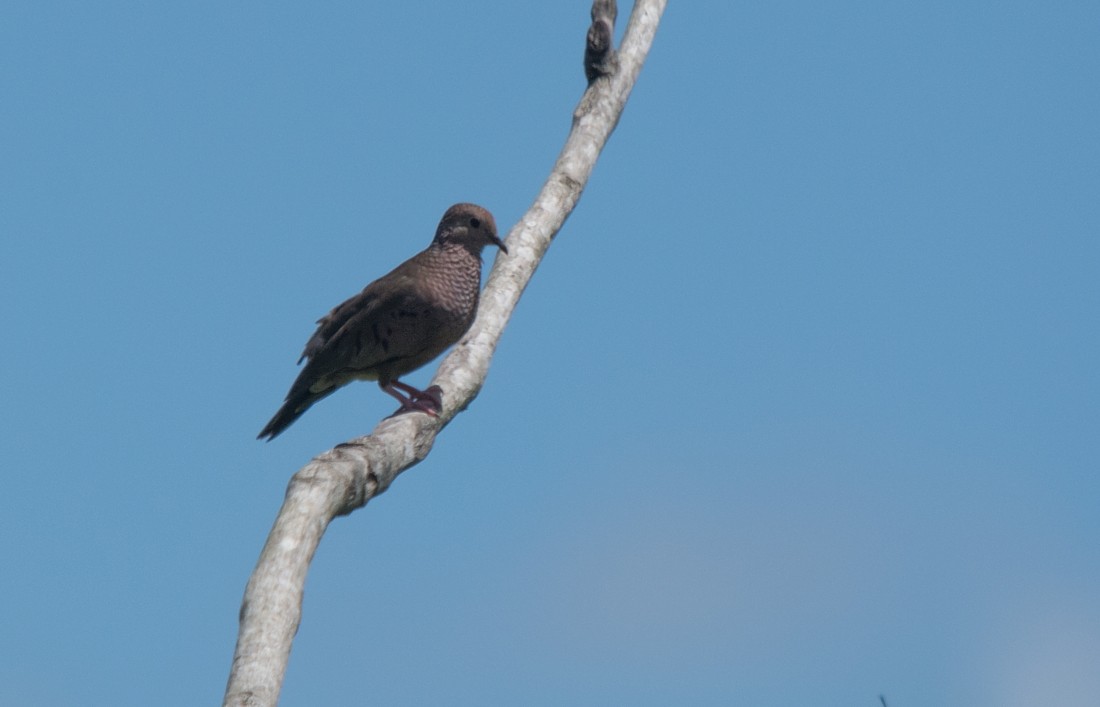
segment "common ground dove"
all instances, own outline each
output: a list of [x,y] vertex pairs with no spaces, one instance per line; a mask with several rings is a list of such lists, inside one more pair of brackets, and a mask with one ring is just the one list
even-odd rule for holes
[[381,388],[401,402],[401,411],[421,411],[434,416],[442,407],[441,391],[436,385],[423,392],[397,379],[431,361],[465,334],[474,320],[479,299],[482,249],[491,243],[507,253],[490,212],[474,204],[462,203],[450,207],[441,219],[432,243],[425,249],[323,316],[299,360],[309,359],[287,394],[284,404],[257,437],[272,440],[316,402],[353,380],[376,380]]

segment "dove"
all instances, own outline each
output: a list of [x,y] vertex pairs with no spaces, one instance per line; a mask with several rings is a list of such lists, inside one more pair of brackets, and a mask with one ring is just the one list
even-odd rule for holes
[[333,309],[319,321],[298,362],[307,361],[286,396],[284,404],[258,435],[258,439],[274,439],[314,404],[354,380],[376,381],[381,389],[401,402],[399,413],[419,411],[436,417],[442,408],[442,391],[435,385],[424,392],[397,379],[425,365],[457,341],[469,330],[476,314],[479,299],[483,249],[492,244],[507,254],[507,248],[498,235],[493,215],[483,207],[466,202],[451,206],[444,214],[429,246]]

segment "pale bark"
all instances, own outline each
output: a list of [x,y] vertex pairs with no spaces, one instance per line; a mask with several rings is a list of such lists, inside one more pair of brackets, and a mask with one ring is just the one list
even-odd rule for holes
[[[240,614],[239,635],[223,704],[256,706],[276,704],[301,614],[304,585],[310,561],[331,519],[353,512],[387,489],[397,475],[426,458],[438,433],[476,397],[487,375],[491,357],[514,308],[549,245],[579,199],[603,146],[617,123],[655,35],[666,0],[636,0],[618,56],[608,54],[600,44],[607,28],[590,29],[584,69],[591,82],[574,113],[572,130],[547,181],[524,217],[511,230],[506,240],[510,255],[498,255],[483,292],[477,318],[469,332],[442,362],[431,383],[444,389],[444,408],[438,419],[421,414],[407,414],[383,420],[370,435],[354,439],[314,458],[292,477],[282,506],[246,588]],[[596,0],[593,5],[593,23],[614,22],[614,2]]]

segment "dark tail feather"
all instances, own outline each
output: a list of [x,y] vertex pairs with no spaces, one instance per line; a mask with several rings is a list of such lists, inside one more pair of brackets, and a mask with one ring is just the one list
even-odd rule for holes
[[259,434],[257,439],[266,439],[270,441],[280,434],[310,408],[313,404],[336,391],[336,386],[319,393],[311,393],[307,391],[303,394],[294,395],[292,391],[287,400]]

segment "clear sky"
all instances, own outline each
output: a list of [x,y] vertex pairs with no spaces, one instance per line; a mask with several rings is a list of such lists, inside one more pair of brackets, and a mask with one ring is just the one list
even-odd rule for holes
[[[853,705],[1002,707],[1100,703],[1100,2],[672,2],[627,110],[580,202],[519,305],[479,399],[441,435],[432,454],[364,509],[332,524],[314,563],[281,704],[500,705]],[[528,207],[561,146],[580,92],[588,2],[513,3],[57,2],[7,0],[0,9],[0,314],[3,325],[0,529],[0,705],[201,705],[220,701],[233,650],[240,597],[291,474],[315,454],[368,430],[395,405],[372,384],[355,384],[319,404],[273,443],[255,441],[298,371],[294,364],[318,316],[426,245],[442,212],[456,200],[483,203],[506,231]],[[407,377],[424,385],[434,366]]]

